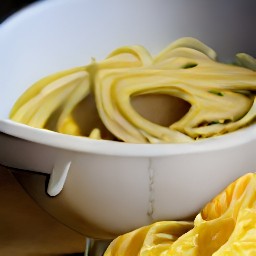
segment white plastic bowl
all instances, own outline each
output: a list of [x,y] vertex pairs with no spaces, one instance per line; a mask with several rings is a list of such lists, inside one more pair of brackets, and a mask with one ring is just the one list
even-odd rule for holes
[[114,49],[122,45],[141,44],[147,47],[152,53],[156,53],[175,39],[185,36],[194,36],[214,48],[222,59],[231,59],[236,52],[256,53],[255,16],[255,1],[214,1],[208,2],[201,0],[131,0],[127,1],[113,0],[52,0],[39,2],[12,16],[0,26],[0,103],[0,164],[23,170],[14,172],[16,176],[31,195],[43,208],[63,223],[89,237],[107,239],[158,220],[183,219],[188,218],[198,212],[205,203],[218,193],[229,183],[243,174],[255,170],[256,129],[255,125],[227,135],[191,144],[167,145],[143,145],[106,141],[100,141],[54,133],[49,131],[39,130],[9,121],[8,115],[15,101],[23,91],[40,78],[60,70],[87,64],[92,56],[101,59]]

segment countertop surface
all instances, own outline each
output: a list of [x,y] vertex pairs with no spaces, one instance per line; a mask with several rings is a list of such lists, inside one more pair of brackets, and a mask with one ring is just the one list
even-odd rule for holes
[[0,256],[46,256],[69,255],[83,255],[85,248],[85,238],[81,235],[61,224],[38,206],[28,195],[8,170],[7,168],[0,166],[0,248]]

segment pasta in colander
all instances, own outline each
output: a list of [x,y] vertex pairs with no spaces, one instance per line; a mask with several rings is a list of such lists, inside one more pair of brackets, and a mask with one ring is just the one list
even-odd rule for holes
[[[85,136],[96,139],[115,139],[130,143],[179,143],[192,142],[199,139],[216,136],[237,130],[250,124],[254,121],[256,114],[255,92],[256,88],[256,59],[246,54],[240,53],[236,55],[235,64],[227,64],[217,61],[215,52],[203,43],[193,38],[181,38],[173,43],[153,58],[143,46],[132,46],[122,47],[114,51],[103,61],[92,60],[91,64],[54,74],[39,81],[27,90],[17,101],[10,114],[10,119],[38,128],[50,129],[62,133],[79,136]],[[132,99],[137,96],[150,94],[169,95],[190,103],[190,108],[184,116],[167,127],[153,122],[142,116],[133,106]],[[98,127],[94,127],[85,135],[79,123],[73,116],[74,109],[87,97],[93,97],[93,102],[101,123]],[[104,135],[103,126],[109,135]],[[55,124],[49,128],[50,121]],[[85,107],[84,114],[88,111]]]

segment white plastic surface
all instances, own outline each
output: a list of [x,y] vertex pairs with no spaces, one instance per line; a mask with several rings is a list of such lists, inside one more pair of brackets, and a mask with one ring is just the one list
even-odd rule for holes
[[58,161],[58,160],[55,161],[55,165],[50,175],[50,178],[48,183],[47,192],[50,196],[56,196],[60,193],[64,186],[68,173],[71,163],[72,162],[63,157],[62,159]]

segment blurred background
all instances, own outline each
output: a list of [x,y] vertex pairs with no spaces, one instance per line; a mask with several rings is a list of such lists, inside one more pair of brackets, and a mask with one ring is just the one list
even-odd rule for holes
[[10,15],[16,11],[20,9],[33,2],[35,2],[35,0],[1,0],[0,3],[0,22],[1,22],[5,19]]

